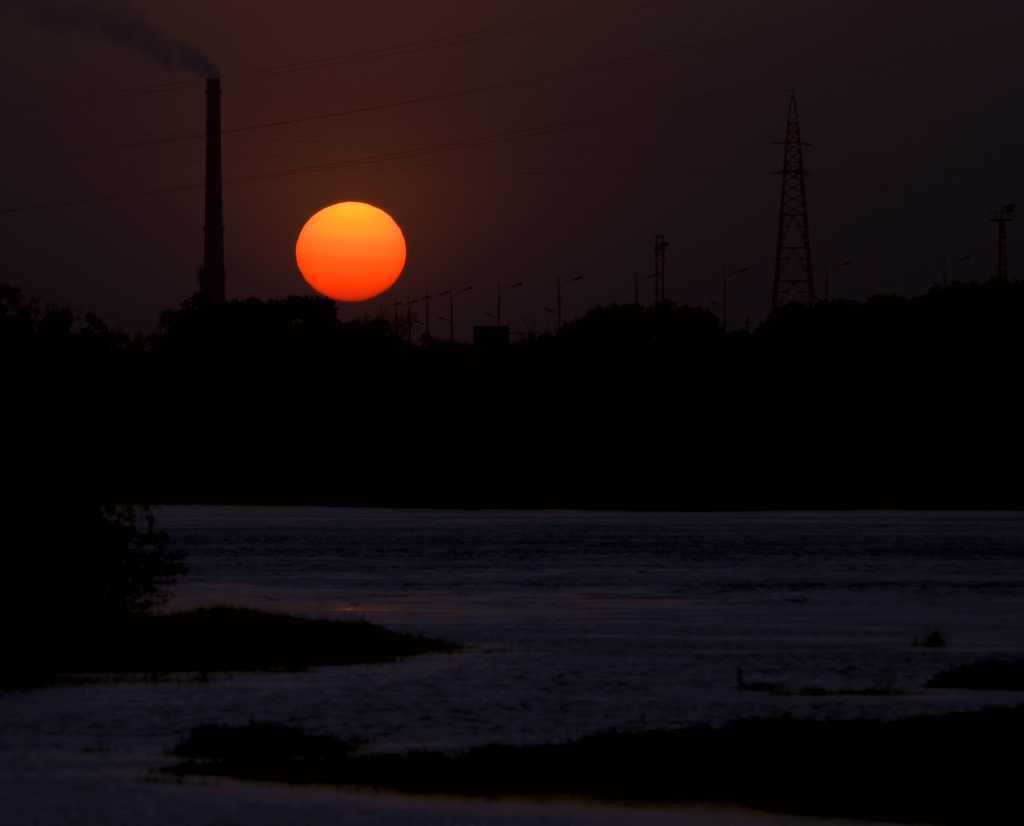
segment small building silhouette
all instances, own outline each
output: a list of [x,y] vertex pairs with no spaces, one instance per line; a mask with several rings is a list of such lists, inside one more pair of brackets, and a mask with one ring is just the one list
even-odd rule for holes
[[474,356],[485,356],[505,352],[510,346],[510,328],[506,326],[474,326],[473,338]]

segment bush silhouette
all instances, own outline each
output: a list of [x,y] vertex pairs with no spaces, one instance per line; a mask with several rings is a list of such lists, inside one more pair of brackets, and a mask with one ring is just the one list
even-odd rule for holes
[[4,575],[0,579],[0,613],[7,629],[18,629],[10,636],[4,666],[13,673],[46,673],[68,639],[102,637],[111,625],[148,614],[166,599],[168,586],[187,570],[180,556],[166,550],[163,535],[155,530],[152,512],[143,507],[7,500],[0,512],[0,524],[4,533],[3,553]]

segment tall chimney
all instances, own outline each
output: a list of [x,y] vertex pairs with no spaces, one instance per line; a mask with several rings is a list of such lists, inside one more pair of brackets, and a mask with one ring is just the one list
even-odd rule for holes
[[204,252],[203,265],[198,269],[199,292],[216,303],[223,303],[226,298],[223,235],[220,110],[220,78],[212,77],[206,81],[206,158],[205,191]]

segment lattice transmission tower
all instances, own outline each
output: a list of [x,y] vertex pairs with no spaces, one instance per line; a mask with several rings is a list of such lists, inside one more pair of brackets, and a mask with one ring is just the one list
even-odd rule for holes
[[990,222],[998,222],[998,268],[997,277],[999,281],[1006,282],[1008,278],[1006,239],[1006,222],[1015,220],[1016,216],[1015,208],[1017,204],[1006,204],[1001,209],[990,212]]
[[668,245],[663,235],[656,235],[654,248],[655,256],[655,272],[653,273],[655,284],[655,303],[657,303],[665,301],[665,251]]
[[801,300],[810,305],[815,300],[804,169],[797,106],[794,90],[791,94],[785,144],[776,262],[773,287],[772,309],[782,306],[792,300]]

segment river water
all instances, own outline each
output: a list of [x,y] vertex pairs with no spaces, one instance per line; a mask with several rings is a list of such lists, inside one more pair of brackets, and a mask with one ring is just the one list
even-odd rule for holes
[[[364,618],[398,630],[444,637],[466,645],[459,653],[418,657],[394,664],[324,668],[297,674],[227,674],[202,682],[183,677],[161,682],[115,681],[0,694],[0,806],[5,824],[165,824],[570,824],[677,823],[689,826],[811,822],[730,808],[609,806],[576,800],[465,800],[211,780],[168,783],[152,770],[171,761],[163,753],[199,722],[277,721],[369,740],[374,750],[459,749],[484,743],[557,741],[607,729],[658,729],[777,713],[819,717],[896,716],[1015,704],[1022,698],[1014,693],[925,690],[921,685],[938,670],[985,656],[1024,656],[1024,514],[927,512],[686,514],[540,511],[533,512],[171,507],[158,510],[158,523],[191,567],[168,608],[227,603],[315,616]],[[738,691],[738,668],[746,680],[779,683],[792,693]],[[949,641],[942,649],[911,645],[936,629]]]

